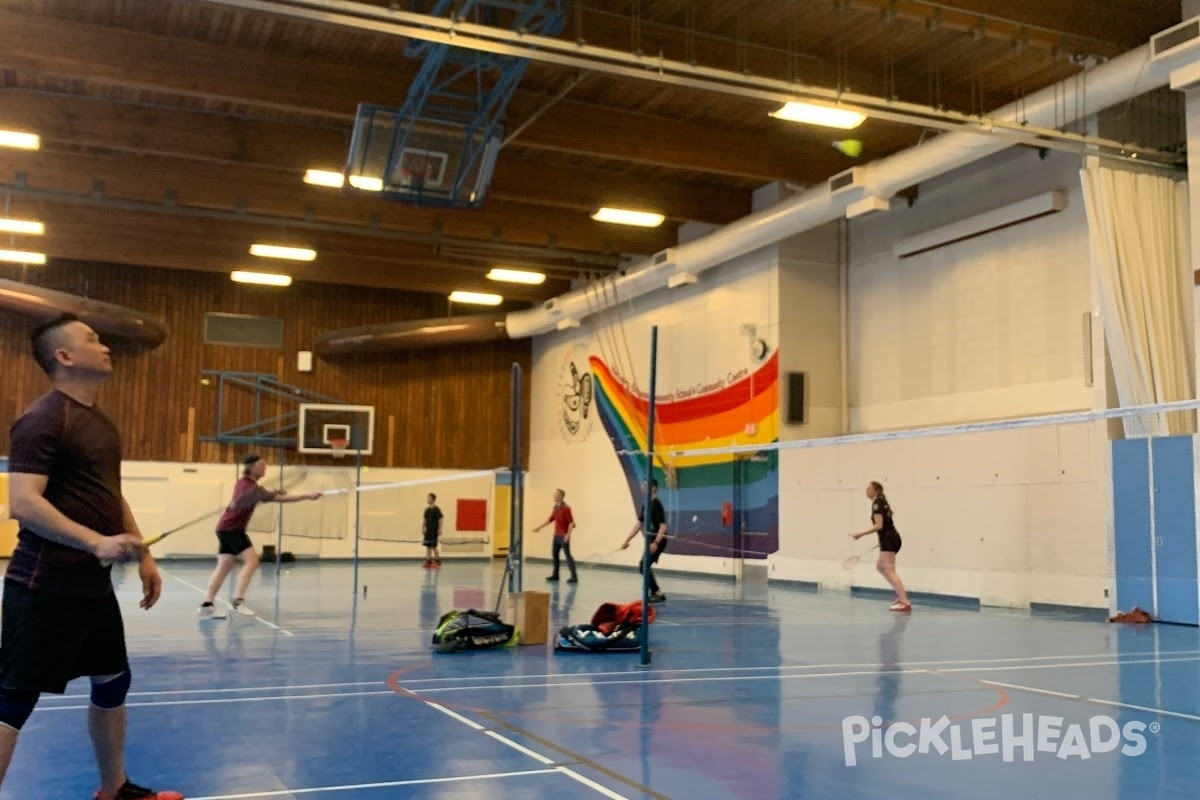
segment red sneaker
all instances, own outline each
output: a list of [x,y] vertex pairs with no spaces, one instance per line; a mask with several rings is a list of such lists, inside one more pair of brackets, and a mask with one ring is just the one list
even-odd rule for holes
[[94,800],[184,800],[184,795],[176,791],[158,791],[136,785],[127,779],[123,786],[112,797],[106,798],[99,789],[94,796]]

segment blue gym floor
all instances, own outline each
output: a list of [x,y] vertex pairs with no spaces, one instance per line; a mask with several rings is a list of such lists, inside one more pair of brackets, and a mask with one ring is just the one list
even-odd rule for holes
[[[137,609],[138,584],[132,572],[117,576],[134,666],[128,746],[130,776],[140,783],[181,790],[190,798],[308,798],[334,800],[401,798],[671,798],[679,800],[734,798],[1195,798],[1200,769],[1200,636],[1194,627],[1120,626],[1083,618],[917,603],[910,617],[888,612],[890,599],[660,575],[668,599],[652,629],[654,665],[642,671],[636,655],[557,655],[543,646],[434,657],[427,646],[435,620],[482,588],[491,607],[503,564],[450,563],[433,573],[414,563],[364,563],[356,593],[350,564],[266,566],[249,597],[262,617],[199,621],[195,612],[210,564],[165,563],[163,600],[150,613]],[[62,697],[45,697],[24,731],[1,798],[86,798],[95,789],[95,773],[85,728],[86,682],[79,681]],[[950,719],[926,754],[873,757],[870,740],[852,747],[855,764],[848,767],[842,720],[877,715],[890,722]],[[581,583],[552,589],[553,625],[587,621],[600,602],[636,600],[641,580],[635,573],[581,569]],[[1090,741],[1092,718],[1104,716],[1121,726],[1144,722],[1144,753],[1058,751],[1074,728]],[[1005,761],[1002,717],[1012,715],[1019,735],[1029,713],[1033,727],[1057,723],[1059,732],[1031,731],[1032,748],[1018,745]],[[973,739],[973,721],[994,721],[993,755]],[[525,588],[543,589],[546,566],[526,566]],[[921,738],[901,735],[892,742],[900,748]]]

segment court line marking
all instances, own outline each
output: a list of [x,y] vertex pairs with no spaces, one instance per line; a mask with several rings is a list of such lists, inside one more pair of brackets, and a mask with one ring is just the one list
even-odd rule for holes
[[[490,737],[503,743],[527,756],[547,765],[553,764],[553,760],[547,758],[492,730],[488,730],[484,726],[433,701],[414,696],[421,703],[437,710],[477,731],[483,732]],[[559,767],[552,770],[566,775],[601,793],[613,800],[629,800],[629,799],[606,788],[565,767]]]
[[[160,567],[160,572],[192,589],[197,592],[202,596],[207,594],[206,590]],[[267,620],[261,616],[256,614],[252,619],[256,620],[265,625],[290,637],[294,635],[291,631]],[[218,597],[216,602],[228,607],[232,613],[238,613],[233,608],[232,604]]]
[[251,798],[286,797],[296,795],[338,791],[346,791],[459,782],[474,781],[558,773],[560,769],[542,769],[439,778],[415,779],[383,782],[278,790],[198,797],[189,800],[247,800]]
[[[1037,656],[1002,659],[898,662],[894,671],[929,672],[952,672],[1055,668],[1079,666],[1118,666],[1126,664],[1163,663],[1200,660],[1196,658],[1158,658],[1131,660],[1118,656],[1106,661],[1056,664],[1017,664],[1009,666],[978,667],[925,670],[920,668],[933,665],[952,664],[977,664],[994,665],[1004,662],[1103,657],[1105,653],[1069,656]],[[612,672],[570,673],[416,679],[403,683],[408,691],[424,694],[439,692],[499,688],[507,689],[585,686],[612,684],[640,683],[644,681],[582,681],[481,685],[475,684],[441,688],[422,688],[415,685],[423,683],[506,679],[581,677],[609,677],[645,674],[639,671],[623,670]],[[760,667],[692,668],[663,670],[657,674],[730,672],[745,671],[749,672],[778,671],[781,675],[751,676],[723,676],[709,680],[761,679],[801,677],[807,676],[784,674],[782,670],[806,670],[836,667],[875,667],[871,670],[836,673],[820,673],[811,677],[847,676],[879,673],[878,663],[856,663]],[[129,694],[135,696],[228,694],[320,688],[343,688],[378,685],[381,681],[353,682],[283,686],[278,685],[251,687],[151,691]],[[381,693],[380,691],[335,693],[316,695],[276,695],[246,698],[219,698],[138,703],[127,704],[133,706],[177,705],[266,700],[363,696]],[[87,693],[44,697],[47,701],[91,698]],[[695,681],[699,679],[675,678],[648,680],[655,683]],[[46,710],[88,708],[83,706],[45,706]],[[1192,651],[1166,651],[1168,655],[1200,654],[1200,650]]]
[[[180,688],[130,693],[127,697],[149,697],[167,694],[228,694],[250,692],[271,692],[301,688],[337,688],[357,686],[374,686],[387,681],[361,680],[328,684],[312,684],[228,687],[200,688]],[[613,676],[647,674],[638,669],[620,669],[613,672],[550,673],[533,673],[518,675],[462,675],[455,678],[416,678],[404,682],[404,686],[410,687],[420,684],[444,684],[450,682],[489,680],[520,680],[532,678],[613,678]],[[977,663],[992,664],[1031,661],[1050,661],[1056,658],[1123,658],[1155,655],[1148,651],[1114,655],[1103,652],[1087,652],[1083,654],[1044,656],[1018,656],[1010,658],[957,658],[947,661],[899,661],[896,666],[913,668],[943,664]],[[764,672],[768,670],[825,669],[836,667],[879,667],[878,662],[859,662],[855,663],[783,664],[772,667],[693,667],[654,670],[656,674],[679,674],[729,672]],[[1165,650],[1158,656],[1200,656],[1200,650]],[[42,700],[91,698],[88,693],[43,696]],[[463,686],[463,688],[506,688],[511,684],[501,684],[497,686]]]
[[485,730],[485,734],[536,760],[547,765],[553,765],[554,761],[492,730]]
[[[815,679],[903,673],[922,674],[955,673],[977,671],[1005,671],[1086,667],[1091,666],[1121,666],[1133,664],[1200,661],[1200,657],[1170,659],[1079,662],[1056,664],[1025,664],[991,667],[977,667],[934,670],[917,667],[898,666],[891,669],[875,669],[818,673],[692,677],[631,680],[566,682],[488,686],[463,686],[426,689],[414,689],[402,684],[402,689],[441,711],[479,730],[485,729],[424,697],[429,694],[494,688],[513,689],[539,689],[582,686],[597,687],[637,684],[664,684],[698,682],[717,682]],[[154,701],[126,703],[130,707],[176,706],[252,702],[285,701],[373,696],[396,694],[392,689],[382,690],[311,694],[280,694],[257,697],[227,697],[198,699]],[[89,704],[38,707],[34,713],[86,709]]]
[[978,679],[982,684],[1007,688],[1042,695],[1046,695],[1078,701],[1087,702],[1108,706],[1141,711],[1157,715],[1173,717],[1200,722],[1200,716],[1150,707],[1099,698],[1094,698],[1021,685]]
[[972,667],[932,670],[917,666],[896,665],[896,668],[817,673],[790,674],[690,677],[632,680],[557,682],[518,684],[457,686],[436,688],[413,688],[407,684],[403,687],[412,693],[424,696],[429,694],[501,688],[507,690],[531,688],[540,689],[564,687],[657,684],[696,682],[717,682],[771,680],[791,680],[807,678],[840,677],[902,673],[926,673],[930,674],[987,671],[1004,671],[1084,667],[1095,666],[1120,666],[1149,663],[1166,663],[1186,661],[1200,661],[1200,656],[1175,659],[1125,660],[1062,663],[1050,664],[1021,664],[987,667]]

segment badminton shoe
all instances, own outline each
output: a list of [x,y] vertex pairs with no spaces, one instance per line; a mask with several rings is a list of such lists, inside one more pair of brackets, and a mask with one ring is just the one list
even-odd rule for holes
[[113,795],[107,796],[98,790],[94,796],[94,800],[184,800],[184,795],[176,791],[159,791],[139,786],[126,779],[122,787]]
[[245,616],[252,617],[256,616],[256,612],[246,606],[243,598],[236,598],[233,604],[233,607],[236,612]]
[[198,611],[199,616],[201,620],[210,619],[226,619],[226,614],[216,608],[213,604],[208,603],[206,604],[202,604]]

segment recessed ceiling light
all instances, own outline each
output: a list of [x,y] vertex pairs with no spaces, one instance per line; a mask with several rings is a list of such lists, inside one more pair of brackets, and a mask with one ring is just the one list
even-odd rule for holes
[[292,278],[288,275],[239,270],[231,272],[231,279],[236,282],[242,283],[283,287],[288,286],[292,283]]
[[22,220],[7,218],[0,218],[0,232],[25,235],[44,235],[45,227],[42,222],[29,220]]
[[494,268],[487,273],[486,278],[497,281],[533,285],[539,285],[545,282],[546,275],[541,272],[503,268]]
[[784,120],[840,129],[854,129],[865,121],[866,115],[852,110],[805,102],[795,101],[786,104],[769,115]]
[[656,227],[662,224],[665,219],[664,215],[656,213],[636,211],[626,209],[603,207],[591,216],[595,221],[643,227]]
[[316,251],[308,248],[302,248],[264,244],[251,244],[250,254],[254,256],[302,261],[313,261],[316,257]]
[[307,184],[318,186],[334,188],[339,188],[343,186],[344,182],[344,177],[342,173],[327,170],[313,169],[308,169],[305,173],[304,180]]
[[47,256],[43,253],[24,251],[4,250],[0,250],[0,261],[23,264],[36,265],[45,265]]
[[383,183],[382,178],[357,175],[351,175],[349,179],[351,186],[362,191],[375,192],[383,192]]
[[503,298],[499,295],[494,294],[465,291],[454,291],[449,296],[450,301],[467,304],[485,305],[492,306],[498,305],[503,302]]
[[40,137],[35,134],[30,133],[6,130],[0,130],[0,146],[20,149],[37,150],[40,148]]

